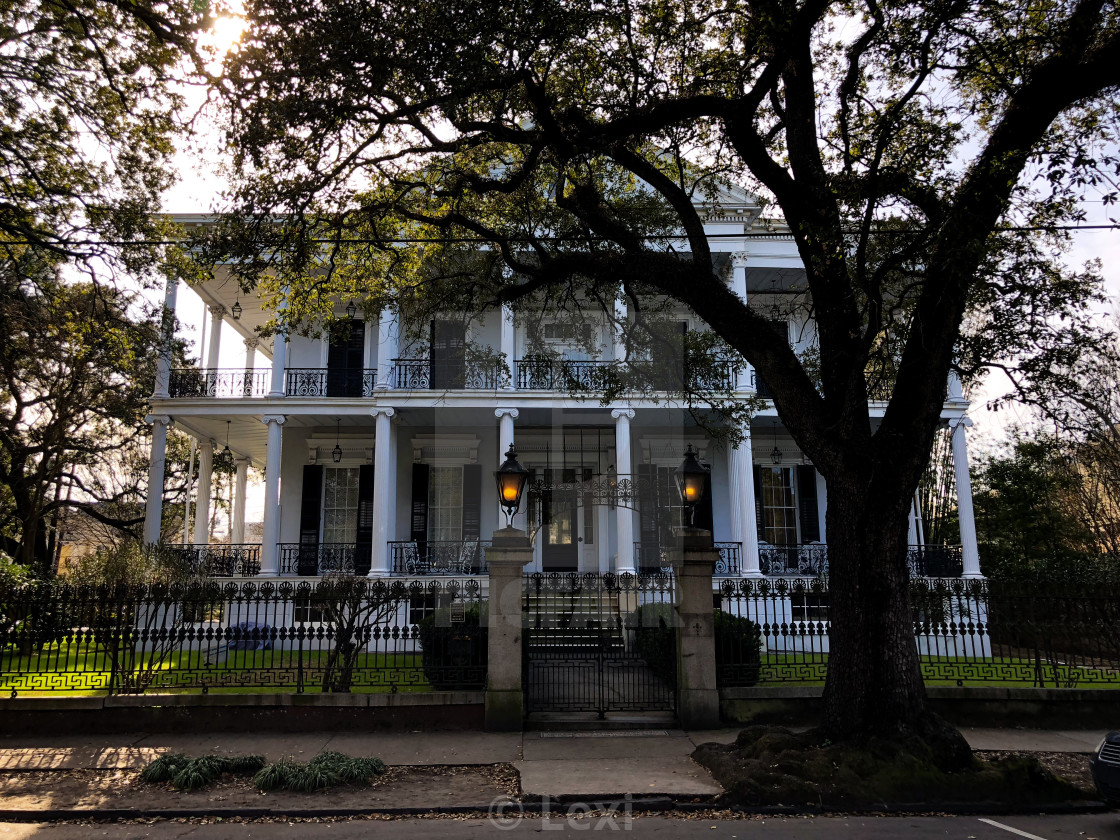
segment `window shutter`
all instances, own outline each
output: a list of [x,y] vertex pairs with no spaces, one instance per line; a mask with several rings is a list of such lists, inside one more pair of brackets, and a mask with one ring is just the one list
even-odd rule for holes
[[362,397],[362,387],[364,359],[365,322],[360,320],[351,320],[349,336],[340,339],[332,336],[328,348],[327,397]]
[[753,476],[754,498],[756,513],[756,520],[757,538],[761,543],[765,538],[765,527],[762,494],[761,489],[760,467],[757,465],[752,465]]
[[707,530],[714,533],[713,497],[711,480],[709,474],[709,479],[705,485],[704,493],[696,508],[694,523],[696,528]]
[[797,484],[800,522],[801,527],[800,536],[802,543],[815,542],[820,540],[819,516],[817,504],[816,471],[813,466],[797,466]]
[[650,464],[639,464],[637,468],[637,476],[639,484],[639,499],[640,515],[639,538],[642,555],[641,561],[643,566],[660,566],[660,533],[658,519],[657,489],[656,485],[657,477],[656,468]]
[[358,503],[354,569],[356,575],[368,575],[372,564],[373,510],[374,479],[375,467],[372,463],[359,466]]
[[468,464],[463,466],[463,479],[462,540],[467,541],[475,541],[480,539],[480,531],[482,479],[482,466],[478,464]]
[[412,469],[412,497],[410,539],[417,542],[426,542],[427,537],[428,515],[429,476],[430,470],[429,465],[415,462]]
[[320,538],[320,527],[322,507],[323,465],[305,465],[303,472],[302,497],[300,523],[300,546],[296,571],[298,575],[318,575],[318,549]]
[[429,357],[431,387],[435,389],[454,388],[463,388],[465,377],[465,342],[466,328],[462,322],[431,320],[430,352]]

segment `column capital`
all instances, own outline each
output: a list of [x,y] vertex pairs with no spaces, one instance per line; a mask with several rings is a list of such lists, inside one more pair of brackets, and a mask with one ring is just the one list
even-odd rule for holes
[[973,421],[965,415],[957,418],[950,418],[947,422],[949,428],[954,431],[959,427],[969,428],[973,425]]
[[250,336],[245,338],[244,339],[244,345],[247,350],[253,350],[257,349],[260,343],[259,337],[255,336]]
[[513,419],[517,419],[519,416],[519,410],[516,408],[497,408],[494,413],[496,418],[500,419],[506,416],[508,416]]
[[223,318],[226,313],[226,310],[224,306],[220,304],[212,304],[207,307],[213,319]]
[[167,427],[171,426],[173,419],[171,416],[162,414],[150,414],[145,417],[145,422],[150,425],[161,425]]
[[748,252],[741,252],[732,252],[730,256],[732,268],[747,268],[749,256]]
[[370,410],[370,416],[376,418],[380,415],[384,415],[388,418],[393,418],[397,411],[392,407],[378,407],[375,407]]
[[245,467],[246,468],[251,465],[251,458],[246,456],[238,455],[234,459],[234,463],[237,468]]
[[635,410],[628,408],[611,409],[611,416],[617,420],[621,419],[625,417],[629,421],[635,417]]
[[261,416],[260,421],[267,425],[272,424],[283,425],[286,420],[286,415],[274,414],[270,414]]

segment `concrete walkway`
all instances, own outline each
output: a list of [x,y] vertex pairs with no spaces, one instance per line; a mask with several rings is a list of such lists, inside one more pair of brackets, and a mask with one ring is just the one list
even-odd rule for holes
[[[706,771],[688,757],[699,743],[733,741],[741,727],[707,731],[641,730],[493,733],[475,731],[363,733],[285,733],[143,734],[75,738],[68,736],[0,739],[0,771],[140,768],[162,753],[264,754],[269,760],[287,757],[306,761],[326,748],[355,756],[377,756],[390,765],[472,765],[511,764],[520,772],[522,791],[527,796],[578,798],[660,794],[680,799],[718,795],[722,790]],[[963,732],[974,749],[1087,753],[1097,745],[1103,731],[1090,731],[963,728]]]

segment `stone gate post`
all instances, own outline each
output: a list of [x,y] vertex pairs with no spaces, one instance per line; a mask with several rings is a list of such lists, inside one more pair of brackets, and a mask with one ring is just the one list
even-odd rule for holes
[[678,594],[677,652],[678,656],[677,681],[678,692],[677,703],[679,723],[683,729],[704,729],[717,727],[720,719],[719,697],[716,681],[713,599],[713,570],[718,557],[710,531],[685,527],[678,532],[682,540],[682,550],[673,558]]
[[485,550],[489,569],[488,667],[485,700],[485,730],[490,731],[522,731],[524,708],[522,673],[523,620],[522,611],[523,570],[532,560],[531,544],[525,532],[508,527],[494,532],[491,546]]

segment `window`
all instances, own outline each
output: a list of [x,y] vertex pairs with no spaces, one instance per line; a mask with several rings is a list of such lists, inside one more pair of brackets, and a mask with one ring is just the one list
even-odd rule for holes
[[323,543],[351,544],[356,540],[357,529],[359,494],[359,467],[351,468],[329,468],[324,470],[323,521]]
[[761,466],[760,471],[760,483],[763,518],[763,540],[772,545],[796,545],[798,541],[796,507],[793,490],[793,473],[791,468]]
[[[425,619],[434,615],[438,609],[450,607],[451,596],[446,594],[431,594],[414,595],[410,597],[409,606],[408,623],[415,626]],[[447,613],[447,620],[450,621],[450,613]]]
[[796,622],[822,622],[828,620],[828,594],[793,594],[791,598],[791,619]]
[[428,529],[427,536],[430,541],[458,541],[462,540],[463,522],[463,468],[459,466],[432,466],[430,471],[428,507]]
[[293,620],[295,624],[327,623],[326,611],[322,605],[313,602],[312,596],[297,596],[294,602]]

